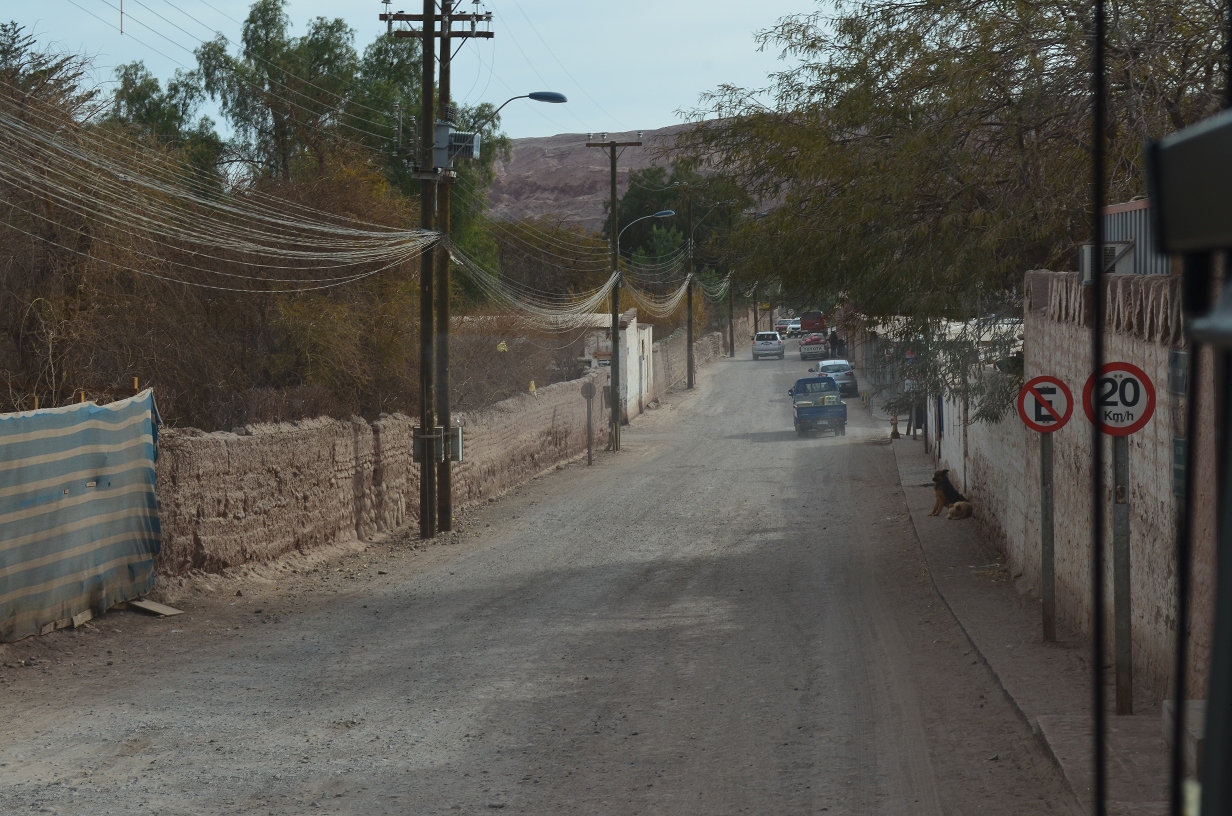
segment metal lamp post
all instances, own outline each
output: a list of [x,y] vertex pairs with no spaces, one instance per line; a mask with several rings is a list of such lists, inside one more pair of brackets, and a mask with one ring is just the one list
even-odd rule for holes
[[[619,273],[619,246],[620,238],[624,231],[635,224],[646,219],[672,217],[676,213],[671,210],[663,210],[653,214],[637,218],[618,231],[614,243],[615,279],[612,290],[611,332],[612,344],[612,353],[610,361],[611,377],[610,389],[611,397],[611,420],[610,443],[612,451],[619,451],[620,447],[621,407],[620,388],[620,356],[619,351],[620,329],[620,318],[619,295],[621,280]],[[613,211],[613,222],[617,214]]]

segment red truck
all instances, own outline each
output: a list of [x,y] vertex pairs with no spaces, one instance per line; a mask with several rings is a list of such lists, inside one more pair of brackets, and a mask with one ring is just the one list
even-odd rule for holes
[[817,333],[824,332],[827,327],[826,321],[821,311],[806,311],[800,315],[800,329],[802,334]]

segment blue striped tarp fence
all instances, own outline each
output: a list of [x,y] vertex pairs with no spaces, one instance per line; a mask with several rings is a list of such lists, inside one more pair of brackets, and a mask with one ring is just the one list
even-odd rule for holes
[[161,549],[161,534],[155,490],[155,456],[159,418],[150,389],[133,397],[101,406],[93,403],[0,415],[0,641],[18,640],[88,610],[99,614],[115,604],[145,595],[154,586],[154,557]]

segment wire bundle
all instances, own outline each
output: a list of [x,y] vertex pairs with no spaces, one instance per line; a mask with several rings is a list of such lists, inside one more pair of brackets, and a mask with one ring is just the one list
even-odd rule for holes
[[447,243],[451,258],[460,266],[470,280],[494,303],[504,312],[542,331],[556,333],[602,327],[603,323],[598,319],[609,299],[617,278],[614,273],[601,287],[577,294],[561,294],[545,292],[532,287],[505,279],[487,270],[460,250],[455,244]]
[[[18,105],[0,103],[0,201],[30,217],[29,231],[8,218],[8,227],[56,245],[75,254],[133,273],[194,286],[235,291],[307,291],[350,283],[415,258],[439,238],[435,232],[393,228],[335,216],[265,194],[213,195],[201,191],[201,177],[170,160],[153,161],[148,147],[72,121],[27,97]],[[136,259],[131,264],[110,260],[93,250],[99,244]],[[191,279],[171,271],[199,273]],[[92,247],[90,253],[79,250],[73,244]],[[205,282],[212,277],[227,279],[216,283]]]
[[709,300],[716,303],[721,302],[727,295],[731,286],[731,273],[719,281],[707,282],[698,278],[698,283],[705,297]]
[[627,291],[634,303],[650,317],[664,319],[675,314],[687,295],[690,277],[685,279],[674,292],[664,295],[656,295],[627,283],[623,288]]

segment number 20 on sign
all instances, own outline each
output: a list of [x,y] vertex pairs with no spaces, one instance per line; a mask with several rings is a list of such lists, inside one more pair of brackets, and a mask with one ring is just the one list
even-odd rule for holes
[[1083,395],[1083,405],[1089,420],[1094,424],[1098,415],[1102,423],[1103,433],[1114,436],[1126,436],[1141,430],[1151,418],[1155,409],[1156,395],[1154,387],[1150,379],[1142,369],[1129,363],[1113,362],[1103,366],[1098,375],[1092,375],[1085,384]]

